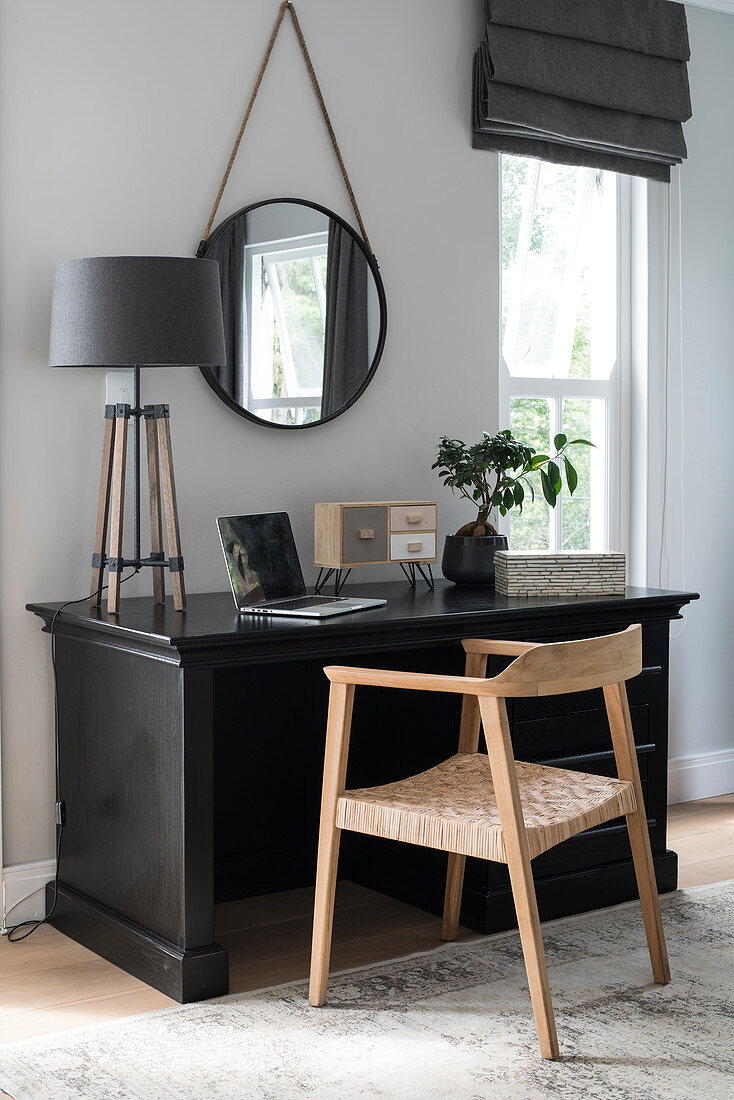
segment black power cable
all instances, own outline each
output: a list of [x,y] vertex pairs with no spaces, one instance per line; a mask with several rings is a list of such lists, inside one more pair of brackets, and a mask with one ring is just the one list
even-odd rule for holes
[[[50,625],[51,645],[51,654],[54,690],[54,744],[55,766],[55,812],[56,834],[56,861],[54,883],[54,898],[50,908],[43,918],[23,921],[7,929],[7,942],[20,942],[27,938],[39,927],[48,922],[53,914],[57,904],[61,847],[64,828],[66,821],[66,809],[61,795],[59,725],[59,698],[55,640],[55,628],[59,614],[67,607],[87,601],[102,593],[109,587],[107,583],[93,593],[66,602],[59,607],[54,614]],[[129,575],[121,580],[120,585],[139,573],[140,568],[136,567]],[[22,928],[28,929],[20,935],[13,935]]]

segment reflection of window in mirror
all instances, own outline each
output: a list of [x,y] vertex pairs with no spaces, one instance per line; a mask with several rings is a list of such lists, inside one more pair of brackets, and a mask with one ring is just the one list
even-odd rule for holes
[[327,232],[275,242],[266,250],[260,245],[247,247],[250,291],[247,303],[249,312],[248,327],[252,341],[251,368],[246,406],[263,418],[280,423],[306,423],[320,418],[321,408],[326,302],[327,236]]

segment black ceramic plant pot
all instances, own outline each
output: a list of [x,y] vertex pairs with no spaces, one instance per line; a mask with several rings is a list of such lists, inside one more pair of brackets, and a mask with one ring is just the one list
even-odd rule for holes
[[494,557],[495,551],[508,548],[508,537],[501,535],[480,537],[448,535],[445,541],[442,563],[443,574],[449,580],[460,585],[494,587],[495,577]]

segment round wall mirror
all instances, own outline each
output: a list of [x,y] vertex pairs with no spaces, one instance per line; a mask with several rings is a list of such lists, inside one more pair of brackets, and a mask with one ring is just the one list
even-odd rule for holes
[[222,369],[201,368],[205,378],[223,401],[245,418],[276,428],[305,428],[333,419],[353,404],[369,383],[381,358],[386,332],[386,300],[377,264],[355,230],[330,210],[302,199],[273,199],[251,205],[233,214],[210,234],[204,255],[220,264],[227,363]]

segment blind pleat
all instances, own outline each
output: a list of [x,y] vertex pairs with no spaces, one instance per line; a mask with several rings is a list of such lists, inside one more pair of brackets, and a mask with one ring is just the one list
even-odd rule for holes
[[487,45],[494,71],[493,80],[612,109],[683,121],[690,117],[691,109],[685,62],[643,54],[610,46],[510,27],[490,24]]
[[682,4],[666,2],[664,17],[660,19],[660,0],[555,0],[485,0],[486,22],[523,28],[585,41],[602,43],[646,54],[686,61],[691,58],[685,10]]
[[[619,111],[501,83],[495,79],[488,84],[485,52],[480,47],[475,61],[480,85],[474,100],[477,111],[475,126],[487,130],[507,131],[508,127],[518,133],[554,140],[586,143],[592,146],[613,146],[620,150],[641,155],[649,154],[668,161],[671,156],[683,159],[687,154],[681,126],[673,120]],[[528,125],[527,118],[533,118],[533,127]]]
[[473,138],[473,148],[538,159],[564,165],[587,167],[623,174],[641,176],[662,182],[669,182],[671,166],[653,161],[598,151],[591,152],[575,145],[567,146],[557,142],[508,137],[476,131]]
[[[474,147],[537,157],[566,164],[577,164],[668,180],[670,167],[687,156],[681,123],[691,116],[691,107],[685,58],[689,53],[684,7],[665,0],[488,0],[486,38],[475,55],[473,79]],[[593,33],[594,40],[573,36]]]

